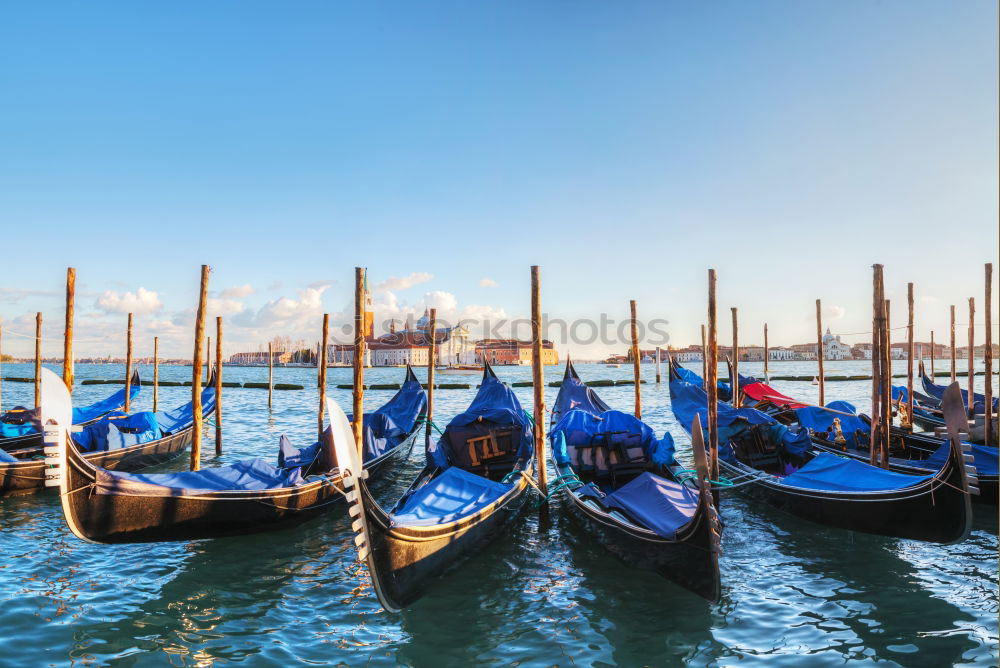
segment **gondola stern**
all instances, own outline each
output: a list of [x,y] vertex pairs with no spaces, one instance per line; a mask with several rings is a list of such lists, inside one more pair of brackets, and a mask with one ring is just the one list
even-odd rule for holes
[[949,457],[952,470],[950,484],[960,490],[964,501],[964,528],[960,536],[950,542],[960,542],[966,539],[971,531],[973,519],[971,503],[971,496],[979,495],[978,478],[971,446],[961,439],[962,434],[968,434],[969,426],[964,403],[959,385],[957,381],[947,387],[942,398],[942,407],[949,439],[951,444]]

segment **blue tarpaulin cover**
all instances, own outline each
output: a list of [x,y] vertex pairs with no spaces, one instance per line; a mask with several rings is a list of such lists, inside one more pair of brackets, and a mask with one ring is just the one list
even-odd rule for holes
[[146,474],[128,473],[98,469],[96,477],[96,493],[101,494],[123,493],[150,496],[176,496],[228,490],[261,490],[296,486],[303,481],[298,469],[280,470],[260,457],[237,462],[231,465],[193,471],[174,473]]
[[[936,400],[941,401],[947,386],[934,383],[928,376],[923,375],[921,379],[925,392]],[[974,410],[976,414],[985,413],[985,395],[978,393],[973,394]],[[963,402],[967,408],[969,406],[967,389],[960,389]],[[994,397],[992,402],[994,413],[1000,406],[1000,397]]]
[[[719,401],[717,405],[719,432],[720,456],[730,461],[733,456],[728,441],[751,425],[769,425],[766,436],[774,443],[780,443],[789,454],[801,455],[810,448],[811,442],[805,429],[795,432],[780,424],[773,418],[758,410],[747,407],[735,408],[730,404]],[[708,428],[707,413],[708,397],[700,385],[695,385],[673,378],[669,384],[672,409],[682,428],[689,433],[696,415],[700,418],[703,430]]]
[[156,440],[163,436],[153,412],[140,412],[129,416],[123,413],[115,411],[92,424],[84,428],[82,432],[71,434],[73,440],[82,452],[106,451],[131,446]]
[[553,446],[553,456],[559,464],[571,464],[567,446],[587,445],[593,442],[595,436],[602,434],[611,434],[611,440],[636,435],[644,453],[649,461],[657,465],[669,466],[676,463],[674,459],[675,446],[672,437],[667,431],[662,439],[658,439],[650,427],[630,414],[612,410],[595,415],[583,410],[570,410],[550,431],[549,436]]
[[452,466],[441,472],[427,483],[412,493],[404,502],[402,506],[394,509],[390,516],[394,525],[426,525],[443,524],[475,513],[495,502],[512,489],[513,484],[496,482],[466,471],[456,466]]
[[[155,414],[158,425],[164,434],[173,434],[193,425],[193,404],[189,402],[169,411],[160,411]],[[214,386],[209,386],[202,390],[201,398],[203,415],[207,415],[215,409],[215,391]]]
[[[391,450],[404,441],[414,431],[417,420],[426,413],[426,394],[411,369],[408,369],[406,381],[391,399],[374,412],[363,415],[363,462],[367,463]],[[319,441],[303,448],[295,448],[286,436],[282,436],[279,442],[278,467],[289,468],[307,466],[315,460],[320,451]],[[334,461],[324,463],[323,469],[329,469],[336,465]],[[347,416],[351,421],[354,416]]]
[[795,412],[800,425],[818,432],[826,432],[830,435],[829,440],[833,440],[833,424],[835,419],[840,421],[841,430],[847,443],[857,448],[860,444],[856,436],[857,430],[866,435],[870,433],[870,426],[856,414],[856,408],[848,402],[837,401],[831,403],[825,408],[817,406],[809,406],[796,409]]
[[[125,390],[123,388],[110,396],[93,404],[73,409],[72,420],[74,425],[82,424],[96,419],[112,411],[118,411],[124,406]],[[0,421],[0,438],[14,438],[38,432],[33,420],[30,419],[22,424],[11,424]],[[131,387],[130,397],[133,401],[140,392],[141,386],[134,383]],[[35,410],[31,409],[30,414],[34,416]],[[27,411],[23,406],[16,408]]]
[[[77,408],[73,408],[73,424],[81,424],[95,419],[111,411],[116,411],[122,409],[125,403],[125,389],[123,388],[106,399],[94,403],[88,406]],[[130,401],[135,399],[139,394],[142,386],[138,384],[131,384]]]
[[[999,450],[995,447],[971,444],[974,459],[973,463],[979,476],[993,476],[1000,475],[1000,463],[998,459]],[[950,456],[950,441],[945,439],[930,457],[922,462],[916,462],[916,464],[923,465],[932,470],[939,470],[948,460]]]
[[605,506],[620,509],[656,534],[669,539],[674,538],[678,529],[687,524],[694,517],[698,504],[698,496],[696,492],[679,484],[649,472],[645,472],[602,499]]
[[566,371],[552,411],[552,419],[557,422],[567,413],[571,410],[581,410],[596,415],[612,409],[599,396],[595,391],[588,387],[581,381],[571,363],[567,362]]
[[7,463],[19,461],[16,458],[10,455],[6,452],[0,449],[0,462]]
[[863,462],[826,453],[820,453],[804,466],[794,473],[782,479],[782,484],[794,487],[831,491],[869,492],[898,490],[920,484],[934,476],[918,476],[894,472],[869,465]]
[[[532,428],[515,394],[495,376],[491,368],[487,366],[479,390],[467,410],[453,418],[449,423],[440,439],[429,444],[427,448],[428,463],[444,468],[451,465],[453,455],[450,451],[452,447],[452,437],[457,432],[469,431],[460,429],[478,422],[491,423],[495,426],[520,428],[520,437],[517,458],[530,458],[533,451],[533,443]],[[457,447],[463,447],[467,439],[456,437]]]

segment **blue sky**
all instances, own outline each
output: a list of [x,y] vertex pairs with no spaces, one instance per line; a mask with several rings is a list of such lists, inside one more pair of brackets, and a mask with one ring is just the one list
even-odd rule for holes
[[[917,283],[919,337],[933,327],[942,339],[949,305],[982,296],[982,263],[997,260],[997,4],[982,2],[650,2],[410,2],[24,3],[1,10],[0,211],[4,254],[0,269],[0,314],[11,332],[28,332],[36,309],[46,314],[46,337],[59,337],[65,266],[78,268],[80,355],[118,352],[125,311],[135,309],[140,339],[161,333],[166,354],[188,354],[200,263],[212,264],[213,310],[226,316],[230,351],[279,334],[316,340],[322,311],[342,315],[350,305],[354,265],[368,265],[373,285],[388,280],[376,297],[380,318],[435,304],[452,316],[521,316],[529,310],[528,265],[542,265],[544,309],[555,318],[623,318],[633,297],[643,318],[664,318],[674,344],[693,343],[705,313],[706,268],[718,268],[720,308],[740,307],[742,339],[751,342],[766,319],[776,344],[812,338],[814,298],[823,298],[834,332],[869,329],[871,263],[884,263],[896,323],[902,323],[906,281]],[[608,352],[598,345],[570,349],[583,356]]]

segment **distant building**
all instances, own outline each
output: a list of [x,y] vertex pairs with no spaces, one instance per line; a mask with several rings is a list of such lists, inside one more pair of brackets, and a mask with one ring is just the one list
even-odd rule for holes
[[[226,364],[237,366],[242,365],[268,365],[268,351],[260,352],[242,352],[231,355]],[[272,354],[272,364],[277,365],[286,364],[290,362],[293,354],[290,352],[284,352],[274,351]]]
[[[428,362],[430,338],[429,329],[429,314],[427,309],[414,326],[409,315],[406,320],[407,326],[402,330],[396,330],[394,322],[390,322],[390,332],[376,337],[369,334],[366,338],[366,366],[426,366]],[[453,327],[435,327],[436,363],[444,365],[453,364],[471,364],[475,362],[475,346],[471,341],[468,329],[461,325]],[[353,364],[353,344],[334,344],[328,348],[328,363],[335,365]]]
[[[530,365],[533,360],[533,348],[531,342],[521,341],[513,339],[484,339],[476,342],[476,363],[488,362],[493,365]],[[559,357],[552,341],[542,340],[542,365],[554,365],[559,363]]]

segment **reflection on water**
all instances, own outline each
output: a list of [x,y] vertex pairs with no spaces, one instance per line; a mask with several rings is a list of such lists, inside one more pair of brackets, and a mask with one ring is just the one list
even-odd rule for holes
[[[716,607],[652,574],[624,567],[555,506],[544,529],[531,510],[489,549],[440,582],[430,594],[402,614],[383,613],[371,591],[367,573],[357,563],[341,509],[289,531],[189,543],[112,546],[89,545],[74,538],[65,527],[54,494],[0,500],[0,583],[1,663],[32,665],[76,661],[118,665],[287,664],[462,665],[474,663],[566,665],[840,665],[851,658],[904,666],[995,665],[997,653],[997,509],[978,506],[974,535],[963,544],[943,547],[844,532],[815,525],[734,496],[724,500],[723,600]],[[266,390],[225,389],[225,462],[249,456],[274,457],[281,432],[299,444],[314,438],[316,390],[274,392],[274,411],[267,412]],[[666,385],[654,386],[652,365],[644,365],[644,415],[655,429],[672,431],[682,460],[691,454],[682,430],[673,422]],[[438,424],[463,409],[474,391],[440,390],[435,397]],[[379,493],[385,501],[399,495],[423,464],[420,442],[401,473]],[[826,395],[867,407],[868,383],[828,383]],[[314,369],[276,369],[276,381],[313,386]],[[601,395],[616,408],[631,409],[632,387],[602,388]],[[627,378],[631,370],[579,364],[584,378]],[[32,385],[4,384],[4,404],[31,402]],[[349,381],[350,369],[330,369],[331,395],[347,407],[350,393],[332,387]],[[817,389],[806,382],[774,383],[780,391],[813,400]],[[164,387],[159,396],[164,408],[187,401],[191,389]],[[79,366],[78,378],[123,376],[120,368]],[[266,369],[229,369],[226,380],[266,380]],[[369,370],[369,382],[400,382],[402,369]],[[78,386],[76,396],[81,403],[105,396],[108,386]],[[828,373],[864,373],[864,363],[828,363]],[[528,379],[530,368],[500,368],[503,380]],[[188,368],[163,367],[163,380],[184,380]],[[811,374],[811,365],[785,364],[780,373]],[[390,392],[368,392],[368,409],[384,403]],[[188,463],[184,457],[162,468],[179,471]],[[152,396],[147,387],[137,406],[147,409]],[[5,376],[31,373],[5,364]],[[532,388],[516,388],[527,407]],[[474,375],[451,381],[477,383]]]

